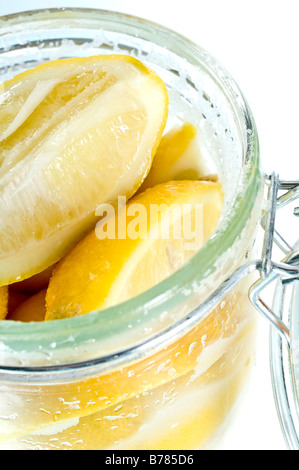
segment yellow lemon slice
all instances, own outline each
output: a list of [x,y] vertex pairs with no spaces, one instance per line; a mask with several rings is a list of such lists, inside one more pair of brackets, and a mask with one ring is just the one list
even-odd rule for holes
[[[89,233],[55,268],[48,289],[46,299],[47,311],[46,320],[67,318],[110,306],[130,298],[148,289],[170,275],[185,263],[202,245],[210,237],[217,225],[222,210],[223,196],[220,184],[210,182],[182,181],[180,182],[171,182],[156,186],[131,199],[125,207],[109,218],[104,217],[94,230]],[[110,238],[104,237],[106,228]],[[189,221],[190,231],[186,230]],[[116,228],[113,234],[111,228]]]
[[203,167],[197,128],[192,124],[187,122],[178,127],[174,127],[163,136],[160,143],[154,158],[150,172],[137,192],[141,192],[148,188],[153,187],[158,184],[175,180],[199,180],[218,181],[217,175],[211,174],[206,174],[207,169]]
[[6,319],[5,318],[7,314],[8,304],[8,289],[5,285],[4,287],[0,287],[0,320]]
[[132,57],[114,55],[60,60],[43,64],[21,74],[4,84],[0,100],[0,285],[11,284],[42,271],[62,258],[96,222],[95,209],[99,203],[114,201],[120,193],[129,198],[135,193],[147,174],[163,132],[167,117],[168,101],[166,87],[159,77]]

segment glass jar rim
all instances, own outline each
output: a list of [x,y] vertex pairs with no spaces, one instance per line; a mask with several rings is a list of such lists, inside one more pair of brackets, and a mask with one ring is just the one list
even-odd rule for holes
[[81,19],[85,16],[97,20],[104,19],[128,26],[133,25],[142,28],[150,27],[165,38],[170,34],[172,39],[186,54],[189,60],[200,61],[201,65],[205,65],[209,73],[228,97],[243,135],[243,169],[235,203],[226,214],[225,225],[221,225],[198,253],[193,256],[190,261],[166,279],[147,291],[121,304],[81,316],[48,322],[26,323],[7,321],[1,322],[0,333],[0,339],[9,349],[23,351],[33,351],[44,343],[49,344],[54,341],[62,341],[64,337],[76,331],[76,344],[86,340],[91,331],[95,340],[99,340],[104,335],[109,335],[112,317],[114,326],[121,330],[135,318],[142,315],[145,310],[153,316],[159,311],[168,309],[179,302],[185,295],[186,289],[192,285],[195,281],[199,282],[217,267],[217,260],[220,252],[225,252],[236,242],[246,225],[259,192],[261,181],[260,161],[257,129],[251,110],[241,90],[234,80],[221,64],[202,48],[180,34],[153,22],[118,12],[81,8],[63,8],[61,9],[33,10],[0,17],[0,40],[2,32],[14,26],[32,22],[36,17],[46,19],[43,15],[70,17],[74,15]]

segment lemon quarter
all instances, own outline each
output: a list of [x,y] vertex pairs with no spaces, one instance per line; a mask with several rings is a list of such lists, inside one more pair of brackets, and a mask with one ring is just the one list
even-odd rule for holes
[[[137,224],[139,215],[126,218],[126,229],[125,234],[118,229],[123,220],[123,212],[116,213],[112,226],[116,227],[114,239],[112,233],[105,238],[93,229],[55,268],[46,294],[46,320],[65,318],[85,314],[91,311],[112,306],[130,298],[150,288],[170,275],[182,266],[202,245],[211,235],[217,226],[222,209],[223,197],[221,185],[217,183],[193,181],[178,181],[158,185],[132,198],[126,206],[126,214],[131,215],[131,211],[144,208],[147,218],[139,221],[139,229],[129,233],[130,224]],[[183,226],[184,218],[190,221],[190,235],[192,235],[193,225],[202,236],[191,241],[187,231],[177,230]],[[195,219],[199,214],[199,223],[196,228]],[[106,221],[107,228],[111,218]]]
[[130,197],[136,192],[149,170],[167,120],[168,100],[166,87],[160,78],[137,60],[127,56],[110,55],[85,58],[71,58],[42,64],[17,76],[4,84],[0,100],[0,286],[12,283],[34,275],[61,259],[96,222],[95,209],[99,203],[114,201],[119,194]]
[[204,164],[199,142],[198,129],[192,123],[186,122],[181,125],[173,127],[166,133],[163,136],[154,157],[151,169],[145,180],[137,192],[142,192],[146,189],[165,182],[177,180],[197,180],[218,181],[217,175],[207,173],[206,165]]

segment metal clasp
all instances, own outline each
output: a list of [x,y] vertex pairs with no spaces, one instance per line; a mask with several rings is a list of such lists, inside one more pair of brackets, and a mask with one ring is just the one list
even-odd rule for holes
[[[259,312],[276,328],[287,344],[290,349],[290,332],[288,327],[266,302],[262,299],[261,295],[265,288],[280,278],[282,283],[292,283],[299,279],[299,255],[298,246],[292,246],[278,231],[276,227],[276,219],[277,211],[299,198],[299,181],[280,181],[279,176],[273,173],[272,175],[267,177],[266,182],[268,186],[267,207],[262,216],[262,226],[264,230],[264,235],[262,255],[261,261],[257,268],[260,273],[260,278],[251,288],[249,292],[249,296],[252,303]],[[275,243],[286,256],[279,262],[273,261],[273,249]],[[294,208],[294,216],[299,216],[299,207]]]

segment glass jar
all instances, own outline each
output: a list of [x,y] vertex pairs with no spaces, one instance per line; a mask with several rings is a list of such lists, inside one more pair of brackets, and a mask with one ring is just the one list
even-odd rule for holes
[[[63,9],[27,12],[0,18],[0,80],[4,81],[24,70],[45,61],[66,57],[85,56],[100,54],[131,54],[157,72],[167,85],[170,102],[168,126],[180,121],[190,121],[198,127],[203,161],[213,165],[223,185],[225,196],[223,215],[216,231],[200,251],[185,265],[166,280],[144,293],[115,307],[66,320],[38,323],[24,323],[5,321],[0,322],[0,449],[212,449],[227,425],[250,373],[254,355],[256,315],[248,299],[248,290],[253,280],[246,276],[253,270],[248,261],[251,257],[261,213],[264,193],[264,177],[260,168],[257,131],[251,112],[238,86],[220,64],[204,50],[176,33],[147,21],[112,12],[81,9]],[[226,282],[245,262],[248,269],[240,282]]]

